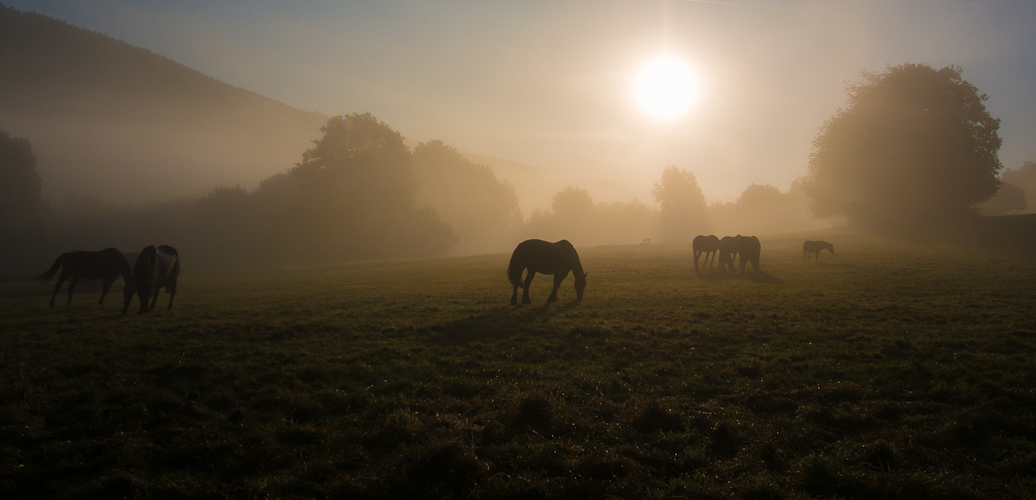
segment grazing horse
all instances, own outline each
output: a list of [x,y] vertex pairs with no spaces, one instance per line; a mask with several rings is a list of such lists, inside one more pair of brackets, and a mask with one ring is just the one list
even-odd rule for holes
[[132,277],[130,267],[126,259],[121,252],[113,248],[108,248],[97,252],[83,251],[66,252],[60,255],[49,270],[36,278],[42,281],[47,281],[56,274],[60,267],[61,273],[55,286],[49,306],[53,307],[57,293],[66,279],[71,275],[71,280],[68,287],[68,299],[67,304],[71,305],[73,292],[80,279],[102,279],[102,289],[99,304],[103,306],[103,300],[117,277],[121,275],[125,283],[123,293],[126,301],[132,296]]
[[[571,271],[574,275],[577,300],[582,299],[588,273],[584,273],[576,250],[566,239],[553,243],[536,239],[530,239],[519,244],[512,254],[507,271],[508,278],[514,288],[511,300],[511,305],[518,305],[517,292],[519,286],[523,288],[523,304],[530,304],[529,289],[536,272],[555,276],[553,289],[547,300],[548,304],[556,301],[558,290],[563,280]],[[528,272],[523,283],[522,274],[527,268]]]
[[[176,292],[177,279],[180,271],[180,262],[176,248],[164,245],[156,247],[152,245],[143,249],[136,260],[133,270],[135,290],[140,302],[139,314],[154,310],[161,288],[165,288],[170,297],[167,310],[171,309]],[[132,296],[128,296],[124,305],[123,315],[128,309]]]
[[[714,235],[698,235],[693,240],[692,245],[694,256],[694,262],[696,273],[698,270],[698,264],[699,258],[703,253],[706,257],[702,263],[702,270],[704,270],[705,264],[708,261],[711,267],[714,262],[716,252],[720,249],[720,239]],[[708,260],[711,255],[712,261]]]
[[809,261],[809,255],[814,254],[816,255],[816,262],[819,258],[819,253],[824,249],[828,249],[833,256],[833,244],[823,241],[810,241],[808,240],[803,243],[803,250],[804,260]]
[[758,272],[761,245],[757,237],[753,236],[742,236],[738,241],[738,252],[740,256],[740,261],[739,266],[742,273],[746,271],[746,265],[751,262],[754,272]]
[[739,240],[743,237],[740,235],[735,236],[726,236],[720,239],[719,249],[720,267],[721,272],[727,268],[731,271],[734,271],[734,259],[738,253],[739,249]]

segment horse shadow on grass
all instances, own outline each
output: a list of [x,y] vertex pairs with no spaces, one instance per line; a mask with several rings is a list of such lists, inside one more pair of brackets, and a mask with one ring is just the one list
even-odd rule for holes
[[502,305],[486,313],[443,324],[429,326],[429,330],[435,343],[451,345],[490,340],[496,340],[516,335],[536,335],[550,331],[546,324],[549,319],[571,310],[581,304],[577,298],[560,305],[545,304],[534,307],[517,307],[509,305]]
[[785,281],[764,271],[742,273],[738,272],[729,273],[725,272],[709,273],[700,273],[696,276],[705,281],[715,282],[730,281],[750,281],[756,283],[775,285],[783,285]]

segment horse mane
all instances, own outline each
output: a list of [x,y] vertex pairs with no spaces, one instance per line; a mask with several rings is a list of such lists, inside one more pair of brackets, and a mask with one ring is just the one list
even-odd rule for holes
[[576,281],[583,281],[585,278],[578,253],[572,244],[569,241],[562,239],[555,244],[562,247],[572,260],[571,265]]
[[166,245],[161,245],[156,248],[163,253],[172,255],[178,258],[178,254],[177,250],[173,247]]
[[155,265],[156,251],[155,246],[151,245],[141,250],[133,267],[132,274],[139,288],[140,282],[146,283],[150,283],[151,274]]

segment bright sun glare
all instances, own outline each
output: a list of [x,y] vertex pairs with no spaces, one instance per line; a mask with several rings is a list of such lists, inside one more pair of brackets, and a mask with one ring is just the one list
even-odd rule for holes
[[680,61],[669,57],[654,59],[642,69],[636,78],[635,87],[636,99],[643,110],[653,116],[664,119],[676,117],[686,111],[692,102],[696,92],[695,80],[689,68]]

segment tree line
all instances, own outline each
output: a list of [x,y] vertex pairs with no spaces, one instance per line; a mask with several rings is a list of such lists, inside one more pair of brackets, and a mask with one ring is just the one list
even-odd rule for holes
[[[653,189],[658,208],[636,200],[595,203],[588,191],[574,186],[555,193],[550,209],[523,214],[513,186],[483,165],[470,161],[454,148],[436,139],[409,149],[401,134],[369,113],[332,117],[321,129],[322,135],[293,168],[265,179],[251,192],[239,186],[218,186],[201,198],[172,200],[126,208],[75,192],[56,204],[45,201],[33,151],[28,141],[0,132],[1,175],[0,222],[4,236],[1,251],[6,275],[30,275],[55,254],[73,249],[97,250],[112,246],[128,252],[156,243],[175,244],[193,265],[208,269],[395,258],[420,258],[510,251],[518,241],[529,238],[568,239],[584,246],[639,243],[645,241],[679,243],[713,227],[712,220],[751,219],[750,213],[769,214],[778,213],[752,192],[765,191],[777,203],[789,206],[787,195],[772,187],[751,186],[738,202],[708,206],[692,172],[669,166]],[[795,219],[809,224],[803,202]]]
[[[696,235],[711,232],[755,234],[817,227],[813,217],[830,217],[885,234],[923,233],[955,224],[998,201],[994,195],[1008,199],[1006,211],[1024,209],[1000,176],[998,121],[990,116],[974,86],[962,79],[960,67],[934,69],[924,65],[901,65],[880,73],[864,73],[861,82],[848,87],[849,103],[822,126],[809,155],[808,172],[787,193],[766,185],[750,185],[736,202],[708,204],[692,171],[672,165],[664,169],[652,192],[657,208],[638,201],[596,203],[587,190],[572,186],[555,194],[550,208],[523,215],[513,185],[439,140],[408,147],[401,134],[368,113],[331,117],[320,130],[323,134],[292,168],[263,180],[255,191],[219,185],[202,198],[174,200],[137,207],[120,207],[85,196],[71,195],[55,206],[44,200],[32,148],[27,140],[0,134],[0,274],[30,275],[56,253],[74,249],[138,249],[153,244],[174,243],[194,266],[215,268],[505,252],[525,238],[568,239],[581,246],[647,242],[687,243]],[[1004,179],[1024,184],[1036,177],[1036,165],[1028,161],[1021,170],[1005,172]]]

